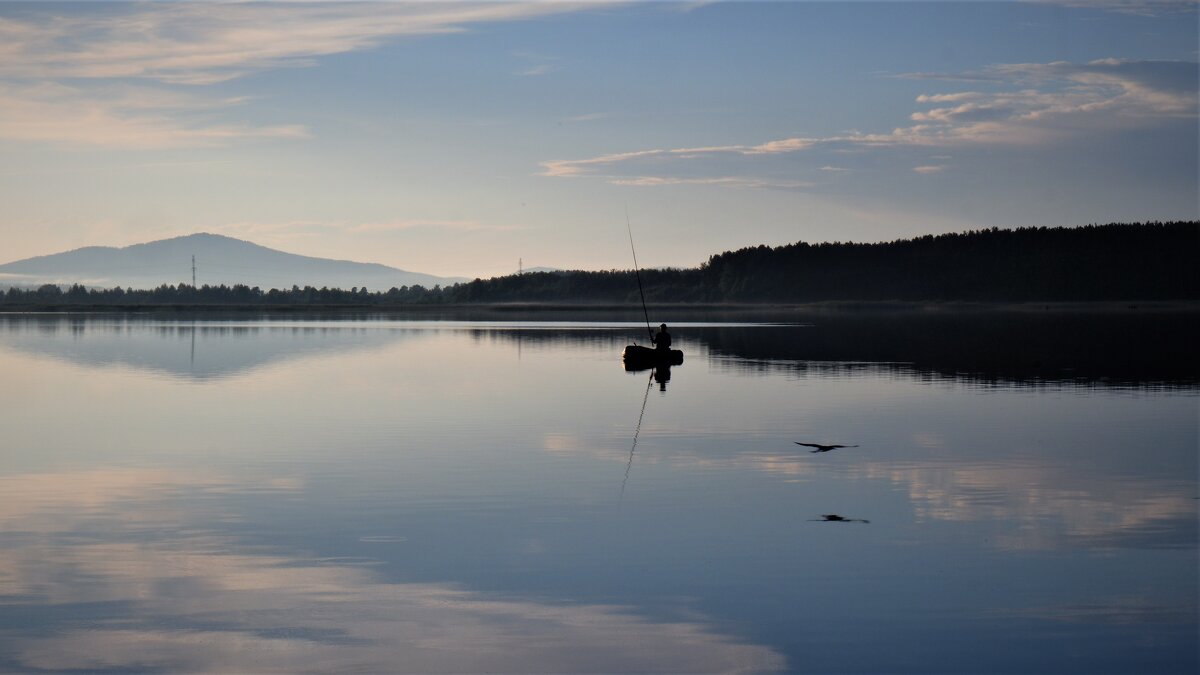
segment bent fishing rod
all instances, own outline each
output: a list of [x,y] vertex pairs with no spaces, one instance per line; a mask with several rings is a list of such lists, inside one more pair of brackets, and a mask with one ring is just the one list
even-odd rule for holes
[[626,204],[625,211],[627,225],[635,269],[635,273],[637,280],[648,333],[652,344],[654,341],[654,333],[650,326],[642,282],[640,276],[640,271],[638,266],[627,205]]

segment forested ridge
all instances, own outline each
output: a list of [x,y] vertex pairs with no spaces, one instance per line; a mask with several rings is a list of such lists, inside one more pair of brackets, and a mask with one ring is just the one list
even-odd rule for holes
[[[698,268],[642,270],[641,275],[647,300],[656,303],[800,303],[829,301],[1016,302],[1061,301],[1200,300],[1200,221],[1058,227],[996,228],[875,243],[796,243],[777,247],[759,246],[716,254]],[[216,286],[164,285],[154,289],[95,289],[46,285],[36,289],[10,289],[0,297],[0,306],[21,307],[120,306],[388,306],[428,304],[527,303],[638,303],[638,284],[632,270],[527,273],[438,287],[407,286],[385,290],[312,288],[264,289],[242,285]]]

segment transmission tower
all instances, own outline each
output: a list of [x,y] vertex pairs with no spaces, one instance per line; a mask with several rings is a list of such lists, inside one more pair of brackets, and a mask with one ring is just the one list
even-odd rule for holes
[[191,258],[192,266],[192,287],[195,288],[196,286],[196,270],[195,257],[193,254]]

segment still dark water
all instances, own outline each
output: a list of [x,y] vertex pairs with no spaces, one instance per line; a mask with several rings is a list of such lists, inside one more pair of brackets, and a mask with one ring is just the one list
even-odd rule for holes
[[[636,324],[525,322],[77,317],[0,315],[0,671],[442,672],[1195,672],[1197,668],[1198,385],[1190,348],[1195,326],[1099,318],[921,321],[818,317],[801,325],[686,323],[672,329],[687,360],[668,377],[624,372],[619,349],[646,330]],[[814,454],[795,441],[860,446]]]

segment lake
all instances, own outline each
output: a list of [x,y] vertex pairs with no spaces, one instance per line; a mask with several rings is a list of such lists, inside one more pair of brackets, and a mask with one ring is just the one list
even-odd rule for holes
[[[624,344],[647,341],[644,323],[535,316],[503,321],[386,316],[0,315],[0,671],[445,672],[1196,672],[1198,665],[1198,402],[1195,315],[1129,313],[1110,316],[1047,313],[905,316],[821,313],[769,323],[681,318],[671,328],[686,361],[668,372],[625,372],[619,357]],[[796,443],[857,446],[819,452]]]

